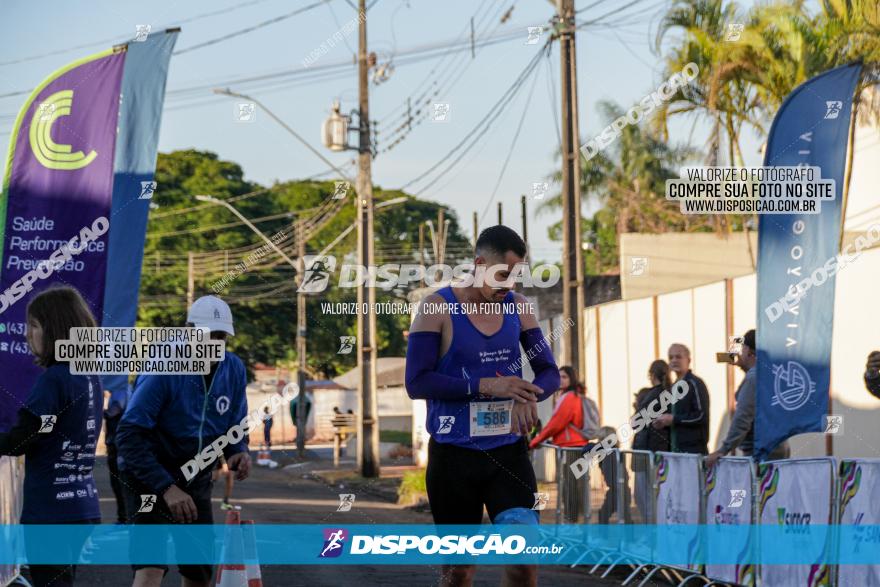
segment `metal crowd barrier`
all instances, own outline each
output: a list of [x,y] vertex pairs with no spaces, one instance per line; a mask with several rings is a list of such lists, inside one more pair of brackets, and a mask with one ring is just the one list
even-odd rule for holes
[[[755,497],[757,489],[756,464],[750,457],[724,457],[719,459],[713,471],[706,471],[702,488],[703,498],[703,524],[740,524],[753,526],[758,523],[757,501]],[[747,587],[755,587],[757,582],[757,565],[713,565],[706,564],[704,570],[704,576],[711,580],[711,585],[720,584],[735,584]],[[728,488],[723,482],[728,476],[727,469],[735,468],[748,471],[747,477],[740,487]],[[729,491],[746,491],[746,494],[734,494]],[[728,494],[724,496],[723,489],[728,489]]]
[[[542,444],[542,448],[554,450],[557,490],[555,523],[584,525],[584,532],[567,534],[561,538],[568,546],[566,556],[575,558],[572,562],[562,561],[574,568],[585,560],[596,561],[588,571],[592,574],[604,567],[602,577],[606,577],[616,568],[623,566],[631,569],[622,585],[628,585],[644,574],[637,587],[642,587],[658,574],[673,584],[684,585],[695,580],[711,585],[727,584],[751,587],[767,583],[759,560],[753,565],[659,565],[652,562],[663,545],[655,544],[655,535],[640,536],[628,533],[627,526],[678,524],[690,525],[737,524],[754,526],[762,523],[761,506],[774,494],[765,492],[763,503],[761,473],[773,472],[766,467],[786,468],[826,462],[828,470],[810,482],[829,482],[829,519],[815,522],[821,524],[840,523],[843,504],[857,490],[851,478],[843,488],[835,458],[792,459],[758,464],[748,457],[727,457],[720,459],[713,470],[705,471],[704,456],[629,450],[611,450],[600,463],[592,463],[582,479],[575,479],[569,465],[583,455],[583,449]],[[588,525],[623,525],[622,538],[609,538],[589,531]],[[839,565],[828,571],[827,586],[838,585]],[[880,486],[879,468],[863,495]],[[880,467],[880,460],[846,459],[851,463],[869,464]],[[664,492],[673,503],[659,503],[663,483],[669,483]],[[699,488],[693,499],[685,496],[692,481]],[[836,553],[840,547],[831,534],[827,548]],[[772,518],[765,516],[767,523],[779,524],[774,514]],[[707,549],[710,545],[699,542],[696,549]],[[754,546],[760,552],[759,535]]]
[[[799,467],[815,463],[821,463],[826,466],[829,496],[828,508],[830,512],[826,520],[817,520],[817,524],[826,525],[829,529],[838,519],[838,510],[840,491],[840,481],[837,469],[837,460],[833,457],[821,457],[817,458],[789,459],[763,463],[757,466],[756,484],[759,484],[753,496],[756,506],[757,524],[763,524],[763,510],[768,499],[766,495],[761,496],[761,488],[765,486],[773,486],[773,492],[778,494],[783,488],[778,478],[772,479],[770,467]],[[839,569],[838,565],[833,565],[828,571],[827,579],[820,582],[833,587],[837,585],[837,573]],[[766,575],[768,570],[765,566],[758,564],[759,584],[766,585],[771,583]],[[826,549],[833,553],[837,552],[836,533],[832,532],[826,541]],[[789,573],[794,572],[800,566],[792,565],[767,565],[776,569],[780,567],[787,567]],[[821,479],[811,479],[811,489],[815,490],[820,487]],[[771,517],[773,523],[777,524],[781,523],[777,515]],[[757,542],[760,549],[760,534]]]

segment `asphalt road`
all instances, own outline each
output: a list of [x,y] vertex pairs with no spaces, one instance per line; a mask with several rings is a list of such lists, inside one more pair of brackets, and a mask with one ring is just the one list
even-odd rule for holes
[[[255,467],[250,479],[235,485],[232,503],[242,506],[242,516],[261,524],[281,523],[340,524],[408,524],[431,523],[430,513],[399,506],[394,502],[393,491],[377,487],[374,491],[355,490],[357,497],[351,512],[337,512],[338,496],[346,488],[314,478],[310,471],[332,468],[332,463],[323,460],[307,462],[290,470]],[[439,568],[435,566],[298,566],[264,565],[261,569],[263,586],[362,587],[377,585],[421,586],[438,584]],[[622,572],[603,580],[588,574],[585,567],[542,566],[539,571],[539,584],[557,586],[602,586],[621,585]],[[89,586],[122,586],[131,584],[132,573],[128,566],[106,566],[80,565],[77,574],[77,584]],[[104,459],[99,458],[95,471],[101,497],[102,516],[106,524],[115,520],[115,505],[109,483],[109,476]],[[499,585],[503,568],[496,566],[485,566],[478,569],[474,585]],[[220,521],[226,517],[220,509],[223,487],[219,482],[214,488],[215,520]],[[165,578],[163,585],[180,585],[180,577],[173,568]]]

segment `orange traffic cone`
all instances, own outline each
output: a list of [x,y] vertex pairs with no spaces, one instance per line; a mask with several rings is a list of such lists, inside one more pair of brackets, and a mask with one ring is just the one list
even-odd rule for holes
[[242,520],[241,524],[244,546],[244,559],[247,583],[247,587],[262,587],[261,571],[258,557],[254,524],[254,520]]
[[[227,510],[226,524],[227,528],[222,553],[221,561],[229,560],[236,561],[244,561],[244,549],[242,537],[240,531],[240,510]],[[245,565],[240,563],[229,563],[221,562],[217,569],[215,586],[220,587],[247,587]]]

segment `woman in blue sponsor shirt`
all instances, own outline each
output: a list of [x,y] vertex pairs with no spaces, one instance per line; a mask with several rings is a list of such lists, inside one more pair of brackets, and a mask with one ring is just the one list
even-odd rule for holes
[[[71,327],[95,327],[95,321],[87,305],[76,290],[68,287],[59,287],[46,290],[32,299],[27,309],[27,341],[38,365],[45,368],[18,413],[18,420],[9,432],[0,434],[0,455],[25,455],[24,503],[21,524],[100,524],[98,495],[92,474],[97,439],[101,431],[103,395],[99,377],[70,374],[69,364],[55,361],[55,341],[68,339]],[[31,565],[29,569],[34,586],[64,587],[73,585],[76,567],[72,564]],[[83,531],[67,533],[62,541],[65,552],[58,553],[58,544],[53,544],[50,553],[47,544],[37,551],[38,544],[26,544],[29,559],[52,554],[73,562],[78,556],[88,532],[84,525]]]

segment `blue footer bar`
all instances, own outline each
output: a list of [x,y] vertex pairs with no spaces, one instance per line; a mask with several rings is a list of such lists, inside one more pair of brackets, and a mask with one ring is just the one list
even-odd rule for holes
[[594,564],[608,561],[609,554],[617,554],[637,563],[671,565],[727,564],[880,564],[880,526],[790,525],[771,526],[725,525],[551,525],[540,526],[328,525],[123,525],[0,525],[0,564],[231,564],[409,564],[573,564]]

